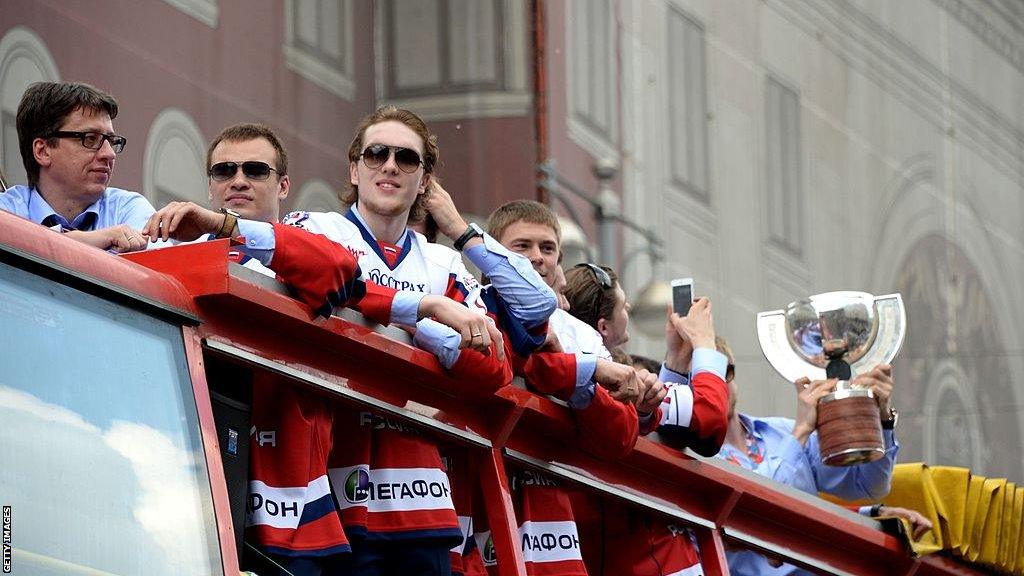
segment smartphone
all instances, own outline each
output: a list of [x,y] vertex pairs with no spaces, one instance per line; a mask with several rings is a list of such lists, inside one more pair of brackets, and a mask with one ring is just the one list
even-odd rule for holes
[[693,293],[693,278],[679,278],[671,281],[673,305],[673,311],[677,314],[683,316],[687,315],[692,305],[694,296]]

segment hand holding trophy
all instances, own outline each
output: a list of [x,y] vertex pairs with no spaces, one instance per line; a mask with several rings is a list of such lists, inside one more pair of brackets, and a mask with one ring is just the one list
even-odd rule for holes
[[901,296],[897,294],[876,297],[864,292],[841,291],[820,294],[790,303],[785,309],[759,313],[757,321],[759,342],[769,363],[790,383],[806,377],[812,380],[837,379],[834,391],[820,398],[817,407],[817,429],[822,459],[827,465],[846,466],[875,460],[885,455],[879,415],[879,400],[871,390],[854,384],[855,377],[873,372],[876,366],[889,364],[899,351],[906,332],[906,315]]

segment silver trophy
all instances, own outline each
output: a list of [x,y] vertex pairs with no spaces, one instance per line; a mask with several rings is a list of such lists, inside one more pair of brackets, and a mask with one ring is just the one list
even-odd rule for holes
[[885,454],[873,392],[849,385],[855,376],[868,371],[878,364],[891,362],[901,348],[906,333],[906,314],[900,293],[876,297],[865,292],[841,291],[820,294],[790,303],[785,309],[759,313],[757,320],[758,338],[765,357],[781,376],[791,382],[805,376],[813,380],[836,378],[840,381],[835,391],[819,401],[818,431],[823,461],[830,465],[851,465],[874,460]]

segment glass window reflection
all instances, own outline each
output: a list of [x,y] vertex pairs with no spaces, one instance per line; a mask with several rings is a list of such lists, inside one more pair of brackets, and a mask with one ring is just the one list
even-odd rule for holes
[[222,572],[208,477],[180,327],[0,263],[0,457],[0,502],[12,506],[14,574],[108,573],[115,574],[209,574]]

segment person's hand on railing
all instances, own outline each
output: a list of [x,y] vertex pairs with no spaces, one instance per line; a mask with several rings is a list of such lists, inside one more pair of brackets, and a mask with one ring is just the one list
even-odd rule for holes
[[910,523],[911,529],[911,536],[914,541],[919,541],[926,534],[933,529],[933,523],[927,518],[917,511],[905,508],[881,505],[878,509],[877,517],[895,517],[905,519]]
[[[193,241],[206,234],[217,234],[225,226],[228,215],[223,213],[208,209],[191,202],[171,202],[153,214],[142,231],[155,241],[160,240],[166,241],[172,239],[183,241]],[[226,233],[233,233],[229,229]]]
[[449,326],[460,334],[461,338],[460,348],[469,348],[486,355],[490,355],[490,347],[493,342],[499,359],[504,360],[505,356],[503,338],[501,332],[488,316],[472,310],[465,305],[443,296],[433,295],[426,295],[420,302],[418,313],[419,318],[430,317],[442,324]]
[[638,374],[632,367],[606,360],[598,359],[593,377],[595,382],[608,390],[613,398],[624,403],[636,404],[640,397],[641,389],[641,384]]
[[640,416],[646,416],[651,414],[656,411],[666,396],[668,391],[663,382],[658,379],[656,375],[651,373],[645,369],[642,369],[637,372],[641,385],[641,392],[636,407],[637,411]]
[[145,249],[149,241],[148,236],[126,225],[122,224],[115,226],[88,231],[78,230],[71,230],[65,233],[66,236],[75,240],[101,249],[119,253],[131,252]]

